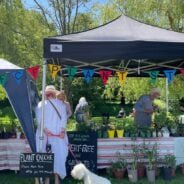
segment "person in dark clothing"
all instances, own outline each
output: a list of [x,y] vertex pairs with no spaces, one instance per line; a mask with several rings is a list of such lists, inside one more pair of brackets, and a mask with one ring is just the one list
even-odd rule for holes
[[123,109],[125,105],[125,99],[124,95],[123,95],[120,100],[120,104]]

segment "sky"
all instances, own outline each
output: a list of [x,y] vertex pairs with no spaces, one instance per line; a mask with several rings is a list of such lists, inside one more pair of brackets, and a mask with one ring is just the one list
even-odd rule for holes
[[[34,9],[35,8],[35,4],[34,0],[23,0],[24,3],[26,8],[30,9]],[[92,0],[91,2],[86,5],[90,7],[90,5],[96,3],[97,2],[103,4],[107,2],[107,0]],[[48,7],[47,0],[39,0],[37,1],[43,5]]]

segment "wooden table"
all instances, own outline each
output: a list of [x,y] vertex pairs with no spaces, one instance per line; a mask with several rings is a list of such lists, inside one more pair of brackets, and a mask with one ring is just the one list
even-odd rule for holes
[[[105,168],[110,166],[112,161],[116,159],[117,159],[117,152],[119,152],[128,163],[132,161],[133,154],[132,150],[132,146],[134,145],[138,145],[139,149],[140,148],[146,145],[146,146],[151,148],[155,143],[157,146],[158,157],[162,158],[164,155],[169,154],[175,154],[175,147],[174,149],[175,138],[173,137],[166,138],[160,137],[162,138],[144,138],[146,139],[141,138],[137,138],[134,140],[130,138],[124,138],[102,139],[98,139],[97,154],[97,164],[98,168]],[[142,162],[147,162],[147,159],[143,158],[143,154],[139,153],[139,157],[140,157]]]
[[29,144],[28,146],[27,140],[23,139],[0,139],[0,170],[6,170],[4,169],[15,170],[19,170],[19,159],[20,153],[30,151]]

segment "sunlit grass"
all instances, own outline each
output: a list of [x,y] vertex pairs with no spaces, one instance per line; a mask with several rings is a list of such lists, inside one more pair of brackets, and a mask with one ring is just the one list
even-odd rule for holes
[[[18,174],[16,174],[12,171],[1,171],[0,174],[0,184],[35,184],[35,182],[33,178],[25,178],[21,176]],[[179,172],[174,179],[168,184],[183,184],[184,182],[184,176],[182,176]],[[110,178],[112,184],[119,184],[121,183],[126,184],[130,184],[130,183],[127,177],[125,179],[119,180],[112,178]],[[64,184],[83,184],[83,182],[67,178],[61,183]],[[137,184],[149,184],[149,183],[145,177],[137,182]],[[159,177],[156,181],[155,184],[166,184],[166,182],[161,178],[163,177]],[[50,179],[53,180],[53,179],[54,178]],[[50,182],[53,183],[53,182],[54,181]]]

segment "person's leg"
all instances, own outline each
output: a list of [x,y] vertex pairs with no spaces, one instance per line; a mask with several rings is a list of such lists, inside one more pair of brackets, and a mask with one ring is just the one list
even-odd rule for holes
[[45,180],[45,184],[50,184],[50,178],[47,177]]
[[55,178],[55,184],[60,184],[59,179],[59,178],[58,174],[54,174]]

